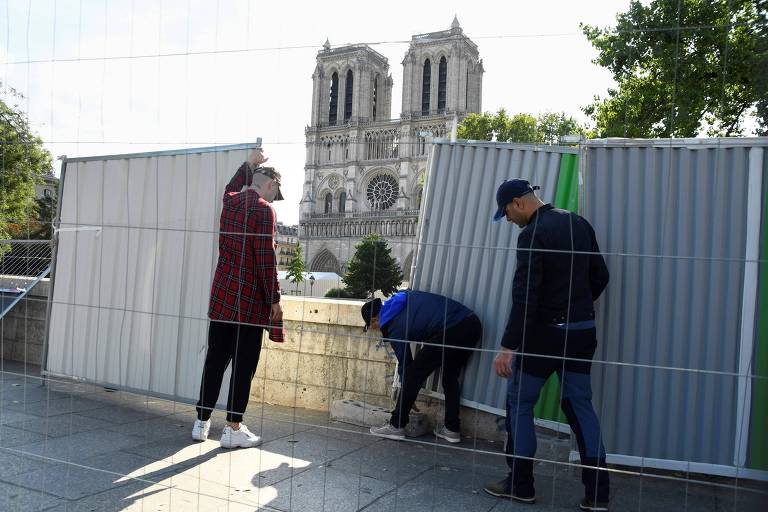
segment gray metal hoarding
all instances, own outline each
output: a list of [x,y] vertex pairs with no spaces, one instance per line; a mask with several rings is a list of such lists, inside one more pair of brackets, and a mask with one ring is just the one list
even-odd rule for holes
[[[762,168],[756,173],[749,163],[762,155],[767,139],[697,139],[689,140],[612,140],[588,141],[582,152],[583,186],[582,214],[592,222],[611,272],[611,282],[598,306],[598,350],[593,370],[596,408],[601,418],[607,448],[617,462],[631,462],[630,457],[644,458],[647,465],[732,474],[712,465],[738,468],[744,464],[749,416],[750,364],[754,338],[756,262],[755,241],[758,237]],[[686,466],[658,463],[652,459],[685,462]]]
[[[593,368],[594,404],[603,424],[605,444],[614,463],[766,478],[766,474],[744,469],[747,452],[755,336],[757,268],[764,152],[768,139],[606,140],[589,141],[580,147],[580,212],[593,224],[612,277],[606,293],[598,302],[598,347]],[[523,177],[540,186],[543,200],[552,202],[557,186],[559,154],[577,149],[500,144],[438,141],[433,147],[412,287],[450,296],[477,310],[484,327],[483,351],[473,357],[464,375],[463,403],[503,414],[506,382],[493,374],[492,362],[510,307],[518,229],[491,223],[496,188],[505,178]]]
[[433,144],[428,173],[424,207],[422,213],[417,256],[411,287],[440,294],[456,299],[476,311],[483,324],[483,351],[473,356],[465,372],[463,391],[464,401],[485,410],[503,413],[506,388],[506,383],[492,372],[493,351],[497,348],[511,304],[512,276],[515,268],[517,227],[511,228],[506,222],[494,223],[491,218],[496,209],[495,194],[497,186],[507,178],[520,177],[540,186],[543,199],[551,202],[554,198],[562,153],[577,153],[576,148],[547,147],[498,143],[451,143],[439,140]]

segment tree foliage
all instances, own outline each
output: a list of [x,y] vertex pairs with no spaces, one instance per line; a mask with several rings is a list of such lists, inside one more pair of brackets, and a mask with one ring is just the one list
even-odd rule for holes
[[294,283],[298,291],[298,285],[304,281],[303,273],[305,272],[305,265],[302,254],[302,249],[300,245],[297,245],[295,253],[291,261],[287,270],[286,275],[290,282]]
[[376,290],[380,290],[386,296],[394,293],[402,282],[403,276],[400,267],[391,253],[391,249],[385,240],[375,233],[364,237],[356,246],[356,251],[349,263],[347,272],[342,279],[349,291],[358,297],[371,297]]
[[22,98],[21,94],[10,88],[5,91],[4,97],[12,103],[0,99],[0,239],[11,237],[14,225],[26,232],[23,228],[31,220],[37,219],[39,207],[35,197],[35,184],[43,182],[43,178],[51,169],[51,155],[43,146],[42,140],[31,132],[27,119],[17,104]]
[[756,134],[768,134],[768,0],[654,0],[649,3],[632,0],[627,11],[617,15],[616,27],[602,29],[582,23],[582,31],[598,52],[595,63],[609,70],[618,86],[609,90],[606,97],[596,96],[594,102],[582,110],[594,120],[597,137],[693,137],[704,131],[713,136],[743,135],[747,128],[746,118],[752,114],[757,120]]
[[458,127],[457,136],[462,139],[543,144],[556,144],[561,136],[575,134],[585,134],[585,129],[574,119],[562,113],[547,112],[535,117],[531,114],[519,113],[512,116],[508,116],[505,109],[500,109],[496,114],[486,113],[468,115]]

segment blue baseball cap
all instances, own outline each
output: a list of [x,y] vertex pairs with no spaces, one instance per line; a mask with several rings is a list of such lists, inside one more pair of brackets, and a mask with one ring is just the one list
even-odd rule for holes
[[519,179],[505,180],[498,188],[496,195],[496,200],[498,208],[493,218],[495,222],[505,216],[505,207],[515,198],[521,197],[540,189],[538,186],[532,186],[527,180]]

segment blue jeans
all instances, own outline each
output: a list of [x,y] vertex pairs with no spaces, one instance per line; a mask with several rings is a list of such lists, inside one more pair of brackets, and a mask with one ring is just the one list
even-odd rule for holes
[[[537,442],[534,427],[534,406],[538,400],[541,389],[551,373],[557,373],[562,385],[561,407],[576,438],[583,467],[582,480],[587,498],[598,501],[608,501],[609,479],[607,471],[598,471],[595,467],[605,467],[605,454],[599,421],[592,406],[591,376],[589,371],[572,371],[561,359],[539,358],[533,366],[536,370],[534,374],[525,370],[529,356],[522,357],[518,355],[515,359],[512,377],[508,381],[506,430],[508,434],[506,451],[514,493],[522,498],[535,496],[532,459],[536,454]],[[582,331],[570,331],[568,342],[576,344],[594,337],[594,329]]]

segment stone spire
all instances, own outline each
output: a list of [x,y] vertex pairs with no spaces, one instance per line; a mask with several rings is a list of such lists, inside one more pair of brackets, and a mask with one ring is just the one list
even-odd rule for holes
[[323,49],[327,51],[328,49],[329,51],[331,47],[328,37],[323,45]]
[[454,17],[454,19],[451,25],[451,29],[454,29],[461,28],[456,14]]

